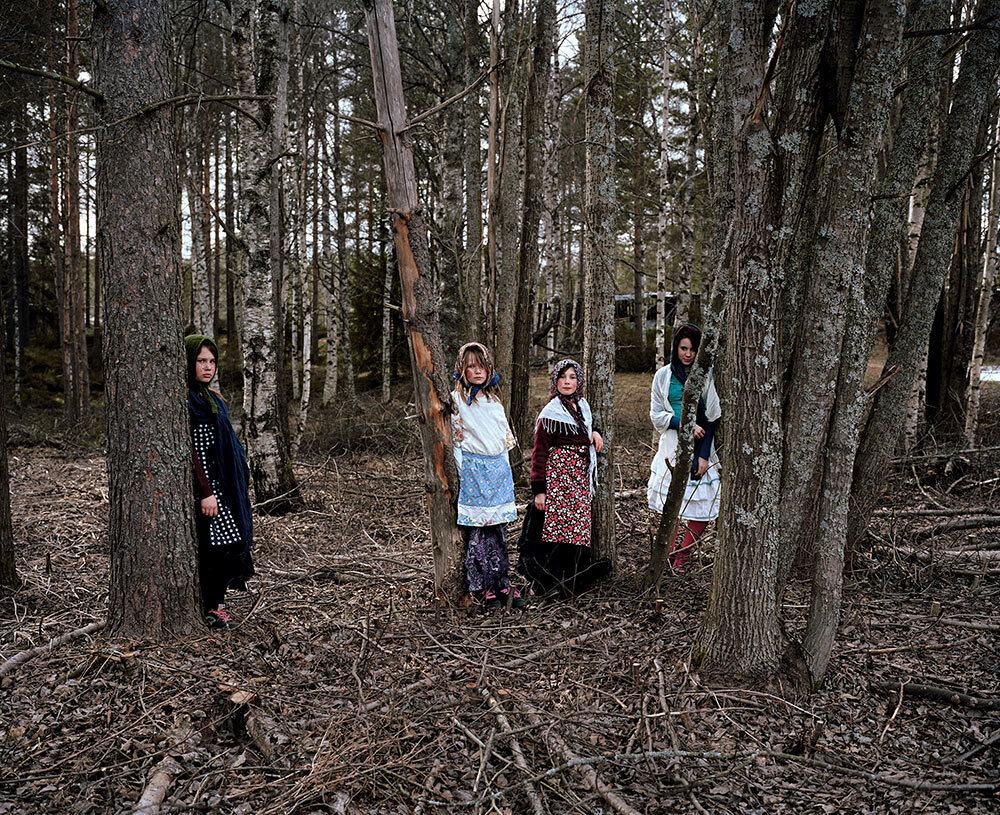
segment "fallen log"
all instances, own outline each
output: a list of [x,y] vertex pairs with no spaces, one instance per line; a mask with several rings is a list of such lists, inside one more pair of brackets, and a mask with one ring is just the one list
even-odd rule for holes
[[1000,710],[1000,699],[991,699],[975,696],[944,687],[911,683],[897,683],[881,681],[872,685],[873,690],[883,693],[894,693],[912,697],[944,702],[951,705],[989,711]]
[[137,804],[133,811],[133,815],[158,815],[167,793],[174,780],[182,769],[172,757],[168,756],[160,762],[143,791]]

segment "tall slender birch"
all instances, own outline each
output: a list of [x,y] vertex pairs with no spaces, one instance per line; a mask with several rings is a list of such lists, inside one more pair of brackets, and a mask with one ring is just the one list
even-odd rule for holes
[[[990,172],[991,180],[987,220],[987,239],[974,328],[974,349],[969,375],[969,383],[964,433],[966,446],[975,446],[978,424],[981,388],[981,378],[989,313],[998,262],[997,249],[998,222],[1000,218],[1000,151],[995,148]],[[1000,143],[1000,117],[997,117],[993,127],[993,145]]]
[[232,30],[239,85],[244,93],[264,97],[246,103],[253,117],[239,116],[238,125],[241,155],[239,169],[241,237],[244,249],[243,292],[244,426],[257,503],[273,513],[290,509],[301,501],[291,463],[286,412],[279,381],[283,365],[283,325],[277,218],[278,195],[282,169],[278,157],[284,143],[284,108],[281,104],[279,75],[283,73],[287,84],[287,7],[282,0],[237,0],[233,6]]

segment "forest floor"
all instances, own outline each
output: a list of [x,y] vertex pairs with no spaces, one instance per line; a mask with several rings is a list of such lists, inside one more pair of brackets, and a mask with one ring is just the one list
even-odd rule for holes
[[[618,377],[617,489],[639,491],[617,502],[621,574],[572,602],[535,603],[523,612],[485,614],[473,608],[438,608],[432,601],[432,569],[418,438],[402,390],[388,408],[363,395],[355,406],[322,415],[297,464],[307,506],[295,515],[256,518],[256,576],[248,593],[231,597],[238,628],[166,643],[110,641],[101,630],[72,639],[0,672],[0,813],[132,812],[151,781],[168,784],[162,812],[287,813],[909,813],[996,812],[1000,773],[1000,536],[987,517],[999,504],[1000,427],[985,427],[984,447],[951,470],[932,456],[894,465],[869,544],[848,569],[841,629],[825,686],[808,695],[779,680],[749,690],[698,672],[689,655],[706,604],[714,542],[706,538],[689,573],[666,580],[660,605],[640,595],[636,581],[649,556],[644,488],[653,443],[647,415],[650,375]],[[105,618],[108,585],[107,492],[104,458],[51,436],[43,439],[15,417],[9,453],[20,591],[0,595],[0,662]],[[798,581],[785,599],[786,626],[791,635],[801,632],[808,603],[806,584]],[[888,690],[906,682],[948,688],[942,699],[900,697]],[[995,384],[984,395],[983,416],[1000,421],[1000,390]],[[543,402],[544,382],[533,382],[535,407]],[[971,521],[976,528],[941,530]]]

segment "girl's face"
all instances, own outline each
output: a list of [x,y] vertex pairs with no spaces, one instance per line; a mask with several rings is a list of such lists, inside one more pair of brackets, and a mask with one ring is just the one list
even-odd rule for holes
[[477,359],[474,355],[470,355],[466,360],[464,375],[467,382],[473,386],[481,386],[486,382],[487,370],[484,364]]
[[568,366],[557,379],[556,387],[559,393],[566,396],[571,396],[576,393],[578,382],[577,372],[573,366]]
[[677,348],[678,357],[681,363],[685,367],[690,367],[693,363],[696,356],[696,352],[690,338],[684,337],[679,342]]
[[215,376],[216,370],[216,358],[208,347],[204,346],[199,351],[196,360],[196,380],[202,384],[209,384]]

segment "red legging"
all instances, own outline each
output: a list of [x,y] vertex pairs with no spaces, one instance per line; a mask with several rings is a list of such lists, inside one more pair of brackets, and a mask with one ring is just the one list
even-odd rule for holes
[[684,571],[694,545],[707,527],[707,521],[685,521],[686,527],[682,541],[678,533],[679,521],[673,533],[670,555],[670,566],[675,571]]

